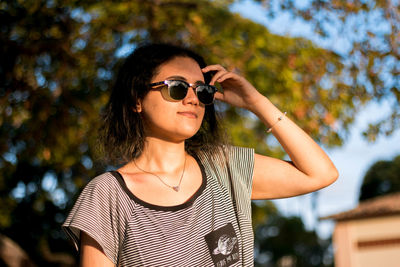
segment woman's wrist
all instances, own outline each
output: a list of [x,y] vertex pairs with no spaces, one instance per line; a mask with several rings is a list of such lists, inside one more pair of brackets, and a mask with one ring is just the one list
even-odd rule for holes
[[262,97],[252,105],[251,106],[248,110],[255,114],[266,126],[268,129],[272,127],[279,119],[279,118],[283,118],[283,117],[285,113],[281,112],[268,98],[262,95],[261,94]]

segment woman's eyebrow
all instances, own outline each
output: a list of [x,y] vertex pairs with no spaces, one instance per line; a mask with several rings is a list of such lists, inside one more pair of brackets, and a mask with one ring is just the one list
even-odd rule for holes
[[[166,80],[179,80],[186,81],[187,83],[187,79],[186,78],[182,76],[175,75],[173,76],[167,77]],[[205,82],[200,80],[198,81],[197,81],[193,84],[204,84]]]
[[181,80],[186,81],[188,80],[184,77],[180,76],[169,76],[171,77],[167,77],[166,80]]

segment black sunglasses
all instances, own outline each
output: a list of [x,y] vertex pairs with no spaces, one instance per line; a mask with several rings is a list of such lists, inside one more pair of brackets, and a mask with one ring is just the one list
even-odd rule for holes
[[172,100],[177,100],[175,101],[183,100],[186,96],[189,88],[192,87],[194,90],[199,101],[205,105],[213,104],[214,96],[215,92],[217,92],[217,88],[214,86],[206,84],[190,84],[185,81],[179,80],[166,80],[159,82],[151,83],[149,86],[154,87],[162,85],[166,85],[167,90],[168,88],[168,93],[167,97]]

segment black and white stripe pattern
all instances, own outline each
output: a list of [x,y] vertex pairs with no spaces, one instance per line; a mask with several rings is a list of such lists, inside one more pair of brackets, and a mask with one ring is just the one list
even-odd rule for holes
[[[203,182],[201,187],[188,201],[181,205],[170,207],[162,207],[149,204],[135,197],[127,188],[121,176],[116,172],[108,172],[93,179],[82,192],[62,227],[72,239],[78,250],[80,231],[85,231],[99,243],[107,257],[118,266],[253,266],[253,233],[251,223],[251,191],[254,161],[254,150],[245,148],[228,147],[225,153],[214,154],[202,153],[196,156],[203,175]],[[229,264],[229,260],[217,262],[210,255],[220,252],[205,241],[205,236],[230,224],[231,224],[237,237],[235,247],[238,251],[239,259]],[[237,215],[232,201],[229,178],[230,172],[235,195]]]

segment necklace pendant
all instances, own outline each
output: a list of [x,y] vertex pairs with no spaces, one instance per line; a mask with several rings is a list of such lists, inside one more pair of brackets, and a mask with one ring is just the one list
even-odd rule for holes
[[178,186],[173,186],[172,189],[177,192],[178,192],[180,188],[179,184]]

